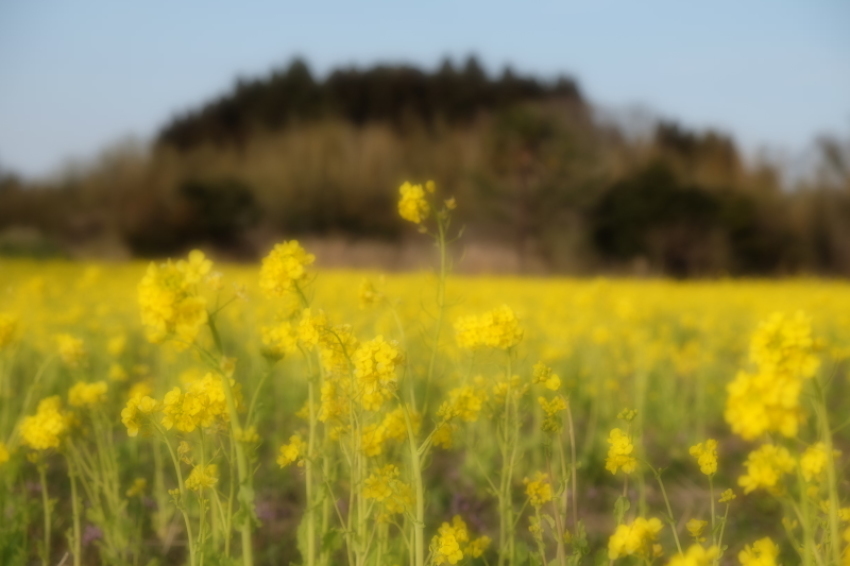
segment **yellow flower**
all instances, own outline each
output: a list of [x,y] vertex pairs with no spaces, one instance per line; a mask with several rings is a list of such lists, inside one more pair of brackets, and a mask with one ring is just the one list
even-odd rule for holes
[[425,192],[421,185],[413,185],[408,182],[404,182],[399,189],[400,197],[398,205],[398,210],[401,217],[406,220],[419,225],[428,215],[430,211],[430,207],[425,198]]
[[552,391],[556,391],[560,388],[561,382],[560,377],[553,373],[552,369],[541,362],[535,364],[533,371],[533,383],[537,384],[542,383],[548,389]]
[[35,415],[25,417],[22,421],[20,427],[20,432],[24,443],[35,450],[45,450],[49,448],[58,448],[62,436],[67,430],[69,423],[67,415],[61,411],[61,401],[59,396],[52,396],[44,399],[39,403]]
[[365,410],[378,411],[385,401],[389,399],[396,389],[398,378],[396,374],[396,369],[403,361],[403,356],[394,343],[387,342],[381,335],[374,339],[359,346],[352,356],[354,368],[354,376],[358,387],[357,396],[358,400]]
[[[215,425],[222,425],[229,422],[229,414],[227,406],[227,399],[222,381],[222,377],[208,372],[202,378],[191,381],[187,384],[185,394],[180,387],[175,387],[164,396],[163,403],[163,413],[162,424],[167,429],[175,428],[183,432],[191,432],[198,428],[209,428]],[[233,379],[228,378],[231,383],[237,409],[241,406],[241,389]]]
[[485,400],[485,394],[477,391],[471,386],[462,386],[448,391],[449,399],[441,404],[438,410],[438,416],[445,420],[449,420],[457,418],[466,422],[473,422],[477,421],[481,409]]
[[458,318],[455,323],[456,340],[459,346],[466,349],[474,349],[482,347],[488,347],[507,350],[520,342],[523,337],[523,331],[513,310],[505,304],[481,315],[471,315]]
[[472,540],[469,544],[463,551],[463,553],[473,558],[481,557],[490,545],[492,541],[488,536],[485,535]]
[[741,566],[777,566],[776,560],[779,554],[779,548],[770,538],[766,537],[754,542],[752,546],[748,545],[738,555]]
[[143,394],[140,394],[131,396],[121,414],[121,419],[128,432],[128,436],[133,437],[137,436],[142,426],[142,416],[150,415],[159,409],[159,403],[151,397]]
[[68,334],[58,334],[56,338],[60,358],[69,366],[76,367],[82,364],[86,357],[86,351],[82,340]]
[[739,478],[738,483],[744,490],[746,494],[762,487],[772,493],[778,493],[781,487],[779,483],[783,475],[792,472],[796,464],[786,448],[770,444],[766,444],[749,454],[745,466],[747,473]]
[[180,261],[175,264],[170,261],[160,265],[150,264],[146,273],[138,287],[138,299],[142,320],[149,342],[160,343],[170,337],[175,339],[174,345],[178,349],[184,349],[194,342],[202,326],[207,323],[206,301],[199,293],[198,284],[201,280],[203,274],[209,271],[211,264],[200,251],[196,250],[190,253],[188,262]]
[[554,498],[552,487],[549,481],[548,475],[538,472],[532,481],[525,477],[524,482],[526,486],[526,493],[532,506],[539,509],[540,507]]
[[[277,462],[280,467],[283,468],[297,461],[305,456],[307,448],[307,444],[303,440],[300,435],[291,435],[288,444],[285,444],[280,447]],[[303,465],[303,458],[298,463],[299,467]]]
[[804,416],[799,402],[804,380],[814,377],[820,364],[815,352],[817,348],[811,334],[811,322],[805,314],[798,313],[793,316],[777,313],[761,324],[753,336],[750,345],[750,358],[757,367],[755,374],[741,371],[727,388],[728,394],[725,417],[734,432],[747,440],[753,440],[766,432],[775,431],[787,437],[795,437]]
[[686,523],[686,527],[689,532],[694,539],[698,542],[702,542],[705,540],[702,536],[703,531],[708,524],[708,521],[692,518]]
[[296,330],[288,321],[271,327],[263,327],[261,330],[262,342],[265,347],[264,353],[275,358],[282,358],[298,351],[298,335]]
[[609,433],[608,443],[611,445],[609,449],[606,461],[606,469],[615,475],[620,468],[624,473],[629,474],[635,471],[637,465],[637,461],[632,454],[634,448],[630,437],[619,428],[615,428]]
[[807,448],[800,460],[800,469],[804,479],[808,482],[818,479],[827,464],[828,459],[828,455],[826,447],[822,441],[816,444]]
[[683,554],[679,553],[672,557],[666,566],[709,566],[713,565],[716,559],[720,554],[720,549],[716,546],[712,546],[706,548],[698,544],[694,544],[687,549]]
[[361,309],[366,309],[377,304],[383,295],[377,290],[372,282],[367,279],[363,279],[359,287],[358,292],[359,300]]
[[697,461],[703,474],[711,476],[715,474],[717,470],[717,441],[713,439],[709,439],[704,442],[691,447],[689,452]]
[[295,285],[307,278],[307,268],[315,262],[315,256],[306,252],[297,241],[293,240],[277,244],[268,255],[263,259],[260,271],[259,287],[269,298],[281,297],[294,289]]
[[737,497],[732,489],[727,489],[723,491],[719,499],[719,503],[727,503],[733,500]]
[[4,464],[6,462],[10,459],[10,453],[6,444],[0,441],[0,464]]
[[436,565],[449,564],[455,564],[461,560],[464,556],[457,538],[457,534],[453,526],[444,521],[438,531],[438,534],[434,536],[431,542],[431,551],[434,557],[434,562]]
[[185,482],[186,489],[197,491],[208,488],[214,487],[217,483],[219,478],[217,465],[213,464],[203,466],[195,466]]
[[69,404],[76,407],[93,406],[105,401],[108,386],[105,381],[90,383],[79,381],[68,391],[68,400]]
[[608,551],[609,559],[613,560],[625,556],[636,555],[644,557],[653,556],[653,544],[663,526],[660,520],[656,518],[646,519],[638,516],[631,524],[624,524],[618,525],[613,535],[609,538]]
[[411,508],[414,502],[413,493],[411,487],[399,479],[400,472],[397,466],[390,464],[375,471],[364,481],[363,498],[376,500],[382,507],[383,512],[390,515],[402,513]]

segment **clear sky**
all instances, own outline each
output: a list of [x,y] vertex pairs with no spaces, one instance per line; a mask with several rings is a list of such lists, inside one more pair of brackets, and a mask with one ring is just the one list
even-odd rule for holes
[[339,64],[367,65],[376,62],[409,62],[432,68],[446,55],[460,59],[475,52],[492,73],[508,62],[520,71],[549,76],[564,73],[575,77],[591,100],[612,109],[638,105],[694,126],[714,126],[734,135],[749,152],[763,146],[799,152],[820,132],[850,134],[850,0],[658,1],[653,0],[537,1],[508,2],[468,0],[415,2],[392,0],[271,2],[196,0],[0,0],[0,166],[34,177],[53,172],[70,158],[91,159],[110,143],[130,135],[149,139],[169,117],[227,90],[237,76],[257,76],[302,54],[319,74]]

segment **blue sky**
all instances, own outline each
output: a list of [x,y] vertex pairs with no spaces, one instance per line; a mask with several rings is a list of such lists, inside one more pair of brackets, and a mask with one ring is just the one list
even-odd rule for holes
[[697,127],[714,126],[734,135],[749,153],[765,147],[800,152],[821,131],[850,135],[850,1],[710,1],[601,0],[584,2],[406,1],[219,2],[212,0],[74,0],[0,0],[0,166],[35,177],[55,171],[70,159],[91,159],[110,143],[130,135],[148,140],[169,117],[227,90],[237,76],[257,76],[302,54],[319,74],[341,63],[410,62],[433,68],[446,54],[458,59],[475,52],[493,73],[508,62],[520,71],[552,76],[562,73],[576,77],[590,100],[616,110],[638,105]]

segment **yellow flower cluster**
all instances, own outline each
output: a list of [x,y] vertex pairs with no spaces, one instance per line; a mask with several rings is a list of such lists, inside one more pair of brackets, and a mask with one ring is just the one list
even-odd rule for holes
[[745,493],[749,493],[757,489],[763,488],[774,494],[781,491],[780,482],[784,474],[788,474],[794,470],[796,463],[786,448],[766,443],[749,454],[745,464],[746,474],[738,479],[738,484],[743,488]]
[[395,370],[403,361],[403,355],[394,343],[386,341],[381,335],[372,340],[364,343],[359,346],[352,357],[354,369],[354,376],[358,387],[357,398],[364,409],[371,411],[378,411],[386,400],[390,398],[395,391],[398,378]]
[[632,454],[634,448],[630,436],[618,428],[614,428],[609,435],[608,442],[610,445],[606,461],[606,469],[615,475],[621,468],[624,473],[629,474],[635,471],[638,462]]
[[635,555],[645,559],[657,554],[655,542],[658,534],[663,528],[661,521],[657,518],[646,519],[638,516],[631,524],[624,524],[618,525],[613,535],[609,538],[608,549],[609,559],[614,560],[621,557]]
[[130,398],[121,413],[121,419],[128,432],[128,436],[133,437],[137,436],[143,424],[142,417],[150,415],[156,412],[159,408],[159,404],[157,400],[139,391],[138,394],[131,394]]
[[[217,424],[229,423],[229,415],[227,407],[227,399],[220,376],[208,373],[201,378],[194,380],[187,384],[185,394],[180,387],[175,387],[165,395],[162,404],[163,415],[162,424],[167,429],[175,428],[183,432],[191,432],[198,428],[209,428]],[[241,393],[238,384],[231,378],[231,385],[237,406],[241,405]]]
[[35,450],[43,450],[59,447],[61,438],[68,428],[69,424],[68,417],[61,409],[61,401],[59,396],[51,396],[40,401],[35,414],[24,418],[20,425],[20,432],[24,443]]
[[708,524],[708,521],[692,518],[686,523],[686,527],[688,531],[694,539],[698,542],[702,542],[705,540],[702,536],[703,531]]
[[698,464],[702,473],[709,476],[715,475],[718,466],[717,459],[717,441],[713,439],[709,439],[702,443],[692,446],[689,450],[690,455],[697,459]]
[[816,481],[821,475],[827,464],[829,455],[824,442],[819,442],[807,448],[800,459],[800,470],[804,478],[808,482]]
[[815,353],[816,345],[811,335],[811,322],[807,316],[799,312],[792,316],[781,313],[776,313],[760,325],[752,338],[750,348],[750,360],[758,367],[755,373],[741,371],[729,386],[725,417],[734,432],[746,440],[752,440],[766,432],[777,431],[787,437],[796,436],[799,425],[803,418],[799,400],[804,380],[815,375],[820,363]]
[[315,255],[306,252],[297,241],[293,240],[277,244],[272,250],[262,261],[259,278],[260,289],[269,297],[281,297],[292,290],[299,283],[307,277],[307,268],[315,262]]
[[543,505],[554,498],[552,487],[547,474],[537,472],[532,480],[525,478],[524,483],[526,486],[526,493],[532,506],[538,509]]
[[[364,453],[368,456],[376,456],[382,453],[384,445],[389,441],[401,441],[407,438],[408,432],[404,413],[405,409],[401,407],[386,414],[380,424],[371,424],[364,426],[361,438],[361,446]],[[414,431],[418,431],[422,418],[414,412],[410,417]]]
[[779,548],[770,538],[766,537],[754,542],[752,546],[748,545],[738,555],[739,561],[742,566],[777,566],[777,559],[779,555]]
[[214,487],[217,484],[219,477],[217,464],[209,464],[204,466],[199,465],[194,467],[190,474],[185,481],[186,488],[190,490],[197,491]]
[[414,501],[413,491],[409,485],[399,479],[400,472],[397,466],[390,464],[375,471],[364,482],[363,497],[367,499],[373,499],[381,505],[384,515],[400,514],[412,508]]
[[459,515],[455,515],[451,523],[443,522],[437,533],[432,539],[430,547],[435,565],[447,564],[456,564],[466,556],[477,558],[483,554],[491,543],[491,538],[484,536],[471,540],[467,525]]
[[716,560],[720,555],[720,549],[715,545],[706,548],[698,544],[694,544],[687,549],[684,553],[676,553],[667,564],[667,566],[710,566],[714,565]]
[[483,404],[486,400],[486,394],[469,385],[455,388],[448,392],[449,399],[441,404],[438,411],[438,416],[445,420],[459,419],[465,422],[477,422]]
[[69,334],[60,334],[56,336],[59,355],[63,362],[72,367],[78,367],[85,361],[87,353],[83,341]]
[[265,347],[264,353],[274,358],[282,358],[298,351],[298,334],[295,328],[288,322],[283,322],[274,326],[266,326],[261,329],[262,342]]
[[523,337],[523,331],[513,310],[505,305],[501,306],[481,315],[471,315],[458,318],[454,325],[457,343],[461,348],[470,349],[485,347],[507,350],[518,344]]
[[149,342],[160,343],[171,336],[175,339],[175,346],[179,349],[184,349],[194,342],[202,326],[207,323],[206,299],[200,293],[198,286],[211,268],[212,264],[201,251],[195,250],[189,254],[188,261],[168,262],[158,265],[152,262],[138,287],[138,299],[142,320]]
[[108,386],[106,381],[101,381],[90,383],[79,381],[68,391],[68,401],[71,406],[80,407],[90,407],[105,401]]
[[548,389],[552,391],[557,391],[560,387],[561,381],[558,375],[554,374],[552,369],[541,362],[539,362],[533,366],[533,383],[538,384],[543,384]]
[[[425,197],[425,191],[421,185],[413,185],[409,182],[405,182],[399,187],[400,199],[398,205],[398,210],[401,217],[406,220],[413,223],[420,224],[428,215],[430,211],[430,207]],[[428,192],[433,192],[433,183],[429,182],[428,187],[432,189]]]
[[291,435],[288,443],[281,446],[279,450],[279,454],[276,461],[279,466],[283,468],[301,459],[298,463],[299,467],[303,465],[303,457],[306,453],[307,449],[307,443],[303,441],[300,435]]

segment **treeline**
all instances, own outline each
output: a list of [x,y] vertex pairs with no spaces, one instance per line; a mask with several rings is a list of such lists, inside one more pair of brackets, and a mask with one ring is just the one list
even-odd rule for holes
[[157,143],[185,150],[207,144],[242,147],[251,136],[259,132],[278,130],[301,123],[335,118],[359,126],[369,123],[389,123],[399,130],[406,126],[433,125],[439,122],[452,126],[468,125],[483,112],[502,110],[523,102],[561,97],[581,103],[581,98],[576,82],[563,77],[551,83],[516,75],[507,68],[498,79],[489,79],[475,57],[470,57],[461,68],[446,60],[436,72],[430,73],[408,66],[379,66],[369,69],[346,68],[333,71],[323,80],[316,80],[304,61],[296,59],[284,70],[275,71],[269,77],[253,80],[238,80],[232,92],[175,119],[163,129]]
[[[232,259],[257,259],[277,238],[298,237],[403,247],[415,233],[396,215],[396,189],[402,180],[432,180],[459,202],[458,221],[466,226],[465,250],[458,250],[461,269],[504,269],[541,272],[666,274],[684,276],[799,274],[850,274],[850,150],[836,141],[821,140],[818,167],[791,188],[783,184],[776,163],[745,163],[730,137],[662,121],[641,136],[627,135],[617,126],[599,124],[575,83],[565,78],[551,83],[506,72],[492,79],[472,60],[456,68],[448,63],[432,73],[406,67],[340,70],[319,81],[300,60],[268,78],[239,82],[230,93],[166,124],[151,147],[117,146],[109,149],[95,164],[39,186],[7,175],[0,182],[0,253],[162,257],[199,245]],[[405,267],[385,255],[375,258],[386,268]]]

